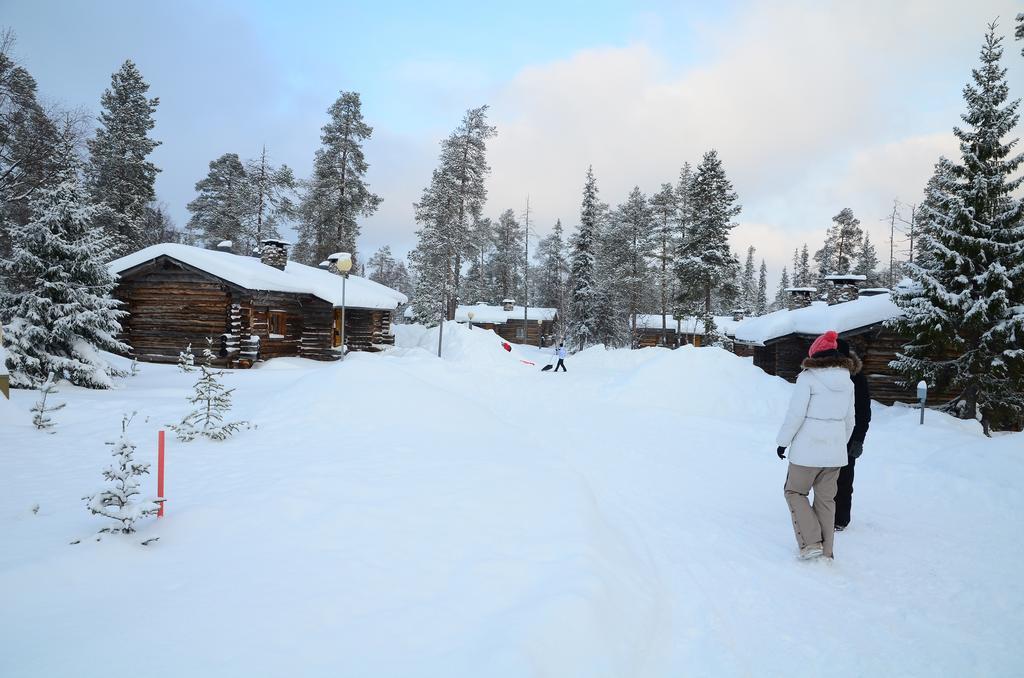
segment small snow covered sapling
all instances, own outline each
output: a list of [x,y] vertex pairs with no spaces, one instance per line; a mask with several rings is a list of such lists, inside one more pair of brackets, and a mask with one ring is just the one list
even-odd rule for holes
[[180,352],[177,364],[179,369],[183,372],[187,373],[195,370],[195,357],[192,351],[191,343],[189,343],[184,351]]
[[207,346],[204,350],[202,363],[197,368],[200,375],[195,385],[193,395],[187,401],[196,408],[184,418],[181,423],[168,425],[182,442],[189,442],[201,435],[213,440],[224,440],[239,430],[250,426],[247,421],[224,422],[225,417],[231,409],[231,395],[235,389],[228,389],[219,381],[226,371],[212,369],[214,354],[212,348],[212,338],[207,338]]
[[141,518],[157,514],[160,499],[139,500],[139,477],[149,473],[149,464],[135,461],[133,457],[136,446],[127,436],[127,428],[134,416],[133,412],[132,415],[125,415],[122,421],[122,433],[117,441],[106,443],[113,446],[113,463],[103,471],[103,476],[110,484],[107,488],[95,494],[84,497],[88,510],[93,514],[112,519],[115,523],[101,529],[100,533],[131,534],[135,532],[135,522]]
[[43,383],[37,385],[37,389],[41,395],[40,400],[35,403],[31,410],[33,414],[32,422],[35,427],[40,430],[46,430],[53,427],[53,422],[48,413],[59,410],[65,407],[67,403],[56,403],[48,402],[48,398],[57,392],[52,372]]

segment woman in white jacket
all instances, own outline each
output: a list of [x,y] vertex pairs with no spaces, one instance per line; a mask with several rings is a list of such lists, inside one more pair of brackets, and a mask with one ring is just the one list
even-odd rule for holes
[[[785,459],[785,450],[789,448],[789,466],[784,492],[790,511],[801,558],[833,557],[835,498],[839,469],[847,464],[847,444],[855,424],[854,388],[850,376],[855,368],[853,361],[837,350],[837,332],[829,331],[815,340],[802,364],[803,370],[798,376],[785,419],[777,437],[778,456]],[[813,490],[814,496],[813,505],[808,502],[808,495]]]

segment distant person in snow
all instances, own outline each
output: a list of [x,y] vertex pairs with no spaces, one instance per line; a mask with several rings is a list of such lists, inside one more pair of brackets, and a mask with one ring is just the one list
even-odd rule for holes
[[[838,350],[837,333],[830,330],[815,340],[802,364],[803,370],[797,378],[785,419],[777,437],[777,455],[783,460],[789,447],[789,464],[784,493],[791,512],[793,525],[801,560],[823,556],[832,558],[835,521],[835,498],[840,468],[847,464],[847,444],[855,426],[854,385],[850,378],[855,368],[854,362]],[[814,494],[813,505],[807,499],[812,489]]]
[[566,351],[564,346],[564,342],[561,342],[555,350],[555,354],[558,358],[556,366],[554,372],[557,372],[560,367],[564,372],[567,372],[564,362],[566,355]]
[[863,365],[858,355],[851,348],[848,342],[840,338],[837,343],[839,352],[851,359],[855,368],[851,376],[854,387],[855,401],[855,427],[847,445],[848,463],[840,471],[837,483],[835,523],[835,531],[843,531],[850,523],[855,464],[856,460],[861,456],[864,442],[871,418],[871,402],[868,381],[862,371]]

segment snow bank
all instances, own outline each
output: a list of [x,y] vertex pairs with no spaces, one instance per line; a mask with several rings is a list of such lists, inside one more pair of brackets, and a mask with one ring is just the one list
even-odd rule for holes
[[[284,271],[264,264],[257,258],[173,243],[165,243],[148,247],[111,262],[108,267],[116,275],[161,256],[167,256],[247,289],[311,294],[340,307],[342,302],[342,280],[339,275],[289,260]],[[348,307],[393,310],[399,305],[408,301],[405,295],[382,284],[351,274],[346,283],[345,302]]]
[[824,302],[814,302],[808,307],[792,310],[781,310],[763,316],[744,319],[735,329],[735,340],[753,344],[763,344],[768,341],[791,334],[819,335],[828,330],[834,330],[840,333],[856,329],[902,315],[902,311],[891,299],[889,294],[879,294],[829,306]]
[[[526,356],[519,345],[510,343],[512,351],[506,351],[502,345],[508,342],[493,331],[479,328],[470,329],[468,325],[462,324],[455,321],[445,321],[442,340],[442,356],[443,360],[479,367],[495,367],[524,366],[523,361],[535,362],[534,355]],[[420,324],[395,324],[396,349],[421,349],[434,355],[437,355],[439,327],[428,328]]]
[[[545,353],[522,345],[507,354],[493,333],[446,325],[446,360],[436,358],[436,329],[398,325],[399,346],[379,354],[355,353],[334,364],[281,358],[255,370],[229,371],[224,384],[235,389],[233,415],[260,425],[225,442],[167,443],[167,517],[141,523],[138,540],[70,541],[93,534],[100,525],[80,499],[100,487],[122,412],[139,410],[131,430],[139,462],[154,462],[157,429],[182,417],[195,375],[151,363],[109,392],[64,387],[54,435],[41,434],[28,423],[34,392],[15,391],[7,408],[0,400],[0,592],[0,675],[107,677],[111,672],[110,630],[117,629],[117,662],[154,676],[489,676],[619,676],[633,678],[673,676],[1010,676],[1019,674],[1024,582],[1017,571],[1024,556],[1021,433],[984,438],[979,426],[930,411],[921,427],[914,409],[876,406],[857,474],[853,524],[836,538],[836,563],[799,563],[782,489],[787,465],[775,456],[774,436],[792,386],[719,349],[586,350],[567,359],[569,373],[544,373],[517,360]],[[147,475],[142,492],[152,493],[156,479]],[[161,541],[143,548],[137,541],[153,536]]]

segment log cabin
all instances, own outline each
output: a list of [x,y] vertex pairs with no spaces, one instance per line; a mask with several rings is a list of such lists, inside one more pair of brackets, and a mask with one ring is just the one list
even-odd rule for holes
[[[510,343],[523,343],[542,347],[552,345],[556,340],[555,327],[559,319],[556,308],[542,307],[528,307],[524,320],[524,306],[515,304],[513,299],[504,299],[501,305],[492,305],[483,303],[457,306],[454,320],[459,323],[468,324],[475,328],[491,330]],[[404,312],[404,318],[412,323],[416,321],[415,311],[411,306]]]
[[[898,373],[888,365],[907,341],[885,325],[887,321],[900,315],[902,310],[891,300],[888,289],[864,289],[859,298],[830,304],[825,301],[812,301],[812,295],[803,294],[804,288],[793,288],[802,291],[794,303],[799,306],[744,320],[736,329],[735,338],[736,354],[752,355],[754,364],[768,373],[794,383],[801,370],[801,364],[815,338],[831,328],[848,341],[863,363],[863,371],[868,381],[872,399],[890,405],[896,402],[916,402],[916,385],[903,386]],[[929,388],[928,404],[939,404],[949,401],[955,394]],[[828,299],[841,299],[843,295],[829,295]]]
[[[638,314],[636,324],[636,347],[640,348],[660,346],[673,348],[691,344],[698,347],[704,344],[705,327],[703,321],[693,316],[685,316],[677,318],[667,314]],[[730,340],[742,317],[732,316],[714,316],[715,324],[718,332]]]
[[[174,362],[189,343],[197,353],[212,337],[219,366],[250,367],[255,361],[294,355],[317,360],[333,360],[341,357],[342,277],[337,273],[288,260],[286,241],[265,240],[258,256],[244,256],[221,250],[210,250],[179,244],[157,244],[111,262],[108,267],[118,280],[114,293],[128,312],[120,339],[132,347],[131,356],[146,362]],[[346,351],[376,351],[394,343],[391,325],[396,307],[408,300],[400,292],[358,276],[348,275],[345,284],[344,322]]]

